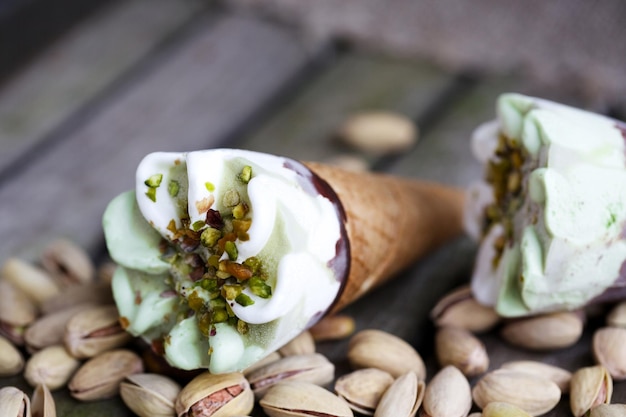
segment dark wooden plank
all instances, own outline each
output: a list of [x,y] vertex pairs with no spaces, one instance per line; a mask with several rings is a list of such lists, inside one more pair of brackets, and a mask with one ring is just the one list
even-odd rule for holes
[[32,155],[32,162],[0,185],[0,235],[9,237],[0,249],[0,260],[14,254],[29,258],[40,252],[41,245],[53,238],[64,236],[93,251],[101,244],[101,215],[107,203],[119,192],[133,187],[134,170],[142,157],[152,151],[182,151],[215,146],[278,91],[286,81],[305,66],[310,59],[309,50],[290,31],[250,17],[225,15],[218,18],[201,19],[185,39],[154,63],[153,68],[133,84],[113,95],[49,152]]
[[26,154],[46,142],[59,137],[54,131],[76,113],[94,100],[131,68],[136,66],[180,27],[184,26],[200,8],[193,2],[150,1],[141,0],[129,2],[120,2],[87,20],[48,48],[2,87],[0,94],[0,176]]

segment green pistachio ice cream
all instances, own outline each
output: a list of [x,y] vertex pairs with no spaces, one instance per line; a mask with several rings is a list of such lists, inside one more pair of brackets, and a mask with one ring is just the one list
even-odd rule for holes
[[233,149],[214,149],[185,153],[158,152],[147,155],[137,167],[135,190],[121,194],[110,203],[104,215],[103,224],[109,254],[119,265],[113,277],[112,287],[122,324],[127,331],[144,339],[172,365],[182,369],[206,368],[215,373],[243,370],[293,338],[320,318],[337,298],[347,271],[344,229],[338,200],[311,171],[297,161],[272,155]]
[[497,102],[497,120],[482,125],[473,133],[472,144],[474,155],[486,168],[486,179],[470,186],[466,211],[466,230],[481,241],[472,278],[472,289],[477,299],[484,304],[493,305],[502,316],[522,316],[541,312],[577,309],[593,301],[626,297],[626,125],[616,120],[544,100],[516,94],[503,94]]

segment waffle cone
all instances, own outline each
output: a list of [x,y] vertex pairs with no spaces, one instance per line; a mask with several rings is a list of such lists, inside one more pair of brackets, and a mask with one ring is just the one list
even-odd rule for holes
[[462,233],[462,216],[464,193],[460,189],[424,181],[400,178],[382,174],[349,171],[317,163],[306,163],[307,167],[323,180],[327,182],[339,197],[346,215],[345,225],[350,246],[350,265],[349,274],[342,292],[331,309],[331,313],[340,310],[372,289],[387,281],[429,252]]

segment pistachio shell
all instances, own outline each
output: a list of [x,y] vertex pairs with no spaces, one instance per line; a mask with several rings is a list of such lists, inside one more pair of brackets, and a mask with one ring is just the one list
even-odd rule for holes
[[371,368],[377,368],[389,372],[392,376],[397,377],[409,371],[414,371],[418,378],[423,381],[426,377],[426,371],[424,363],[420,355],[410,344],[398,337],[387,332],[371,329],[373,330],[363,330],[355,334],[351,339],[349,344],[347,356],[350,364],[353,369]]
[[95,276],[95,268],[90,258],[84,250],[68,240],[59,239],[52,242],[43,250],[41,261],[45,269],[62,284],[66,285],[84,283],[92,281]]
[[501,318],[493,308],[485,306],[477,302],[472,293],[470,287],[466,285],[456,289],[445,296],[437,303],[430,313],[431,318],[437,327],[456,327],[464,329],[474,333],[479,333],[487,331],[491,329],[500,322]]
[[379,402],[373,417],[410,417],[414,416],[422,403],[424,397],[425,385],[424,380],[419,380],[415,372],[409,371],[397,378],[384,393]]
[[62,344],[66,325],[70,318],[71,318],[79,312],[90,306],[90,304],[81,304],[40,317],[28,326],[24,334],[24,341],[29,351],[33,353],[45,347]]
[[1,336],[0,337],[0,377],[11,376],[15,375],[21,372],[24,367],[24,359],[20,351],[7,339]]
[[364,152],[380,155],[398,152],[408,149],[417,141],[417,129],[412,120],[400,114],[390,112],[376,111],[356,114],[348,118],[341,127],[339,131],[339,136],[346,143]]
[[140,417],[170,417],[175,414],[174,403],[181,389],[179,385],[168,377],[157,374],[146,374],[142,373],[129,375],[120,385],[120,395],[125,404],[136,414]]
[[601,365],[581,368],[574,373],[571,380],[570,401],[570,408],[575,417],[580,417],[593,407],[603,403],[608,404],[611,400],[613,389],[613,384],[612,379],[605,367]]
[[9,281],[23,292],[37,305],[49,298],[59,293],[59,289],[53,279],[44,271],[28,263],[17,258],[9,258],[4,264],[0,273],[3,279]]
[[622,417],[626,415],[626,404],[600,404],[590,410],[589,417]]
[[335,315],[326,316],[309,329],[315,341],[339,340],[348,337],[354,333],[356,326],[354,318],[350,316],[342,314],[333,314]]
[[314,354],[316,349],[315,342],[310,332],[304,331],[296,337],[279,349],[279,353],[283,356],[299,355],[308,354]]
[[31,417],[30,400],[26,394],[16,387],[8,386],[6,387],[0,388],[0,416],[7,417]]
[[456,367],[449,365],[440,370],[432,379],[426,387],[423,402],[423,409],[429,416],[436,417],[466,417],[472,405],[472,397],[470,385],[467,379]]
[[482,409],[490,402],[506,402],[516,406],[534,416],[543,414],[554,408],[560,400],[561,392],[557,385],[548,379],[522,372],[504,369],[498,369],[482,376],[475,385],[472,391],[472,396],[476,405]]
[[565,393],[569,392],[569,389],[572,373],[562,368],[542,362],[527,360],[522,360],[503,363],[500,368],[523,372],[535,375],[549,379],[556,383],[564,394]]
[[109,398],[118,394],[120,383],[129,375],[143,372],[143,364],[140,357],[135,353],[129,350],[123,349],[118,349],[102,353],[89,360],[82,365],[74,375],[69,383],[68,387],[72,396],[77,399],[83,401],[91,401]]
[[344,400],[335,395],[331,392],[317,385],[300,381],[286,381],[277,384],[270,388],[264,397],[260,400],[260,404],[266,414],[271,417],[308,417],[315,415],[334,417],[353,417],[353,413]]
[[374,368],[364,368],[344,375],[338,379],[335,384],[335,391],[342,399],[346,400],[351,409],[358,413],[366,415],[373,415],[376,408],[381,398],[384,393],[394,381],[394,378],[387,372]]
[[115,306],[91,306],[81,311],[69,319],[66,325],[64,339],[65,346],[74,357],[82,359],[92,357],[102,352],[123,346],[131,340],[132,336],[123,329],[118,321],[119,317],[118,311]]
[[467,330],[459,328],[449,327],[442,327],[437,330],[435,338],[435,346],[436,354],[439,364],[443,367],[448,365],[452,365],[456,367],[465,375],[469,377],[478,375],[486,371],[489,365],[489,358],[484,344],[475,336]]
[[508,403],[502,402],[489,402],[482,411],[482,417],[532,417],[527,412],[516,406]]
[[580,312],[557,312],[544,314],[533,317],[512,320],[503,326],[500,333],[503,338],[511,344],[520,347],[533,350],[547,350],[558,349],[568,347],[576,343],[580,338],[583,332],[584,322]]
[[28,383],[34,387],[41,384],[46,385],[50,390],[54,390],[63,387],[70,379],[81,363],[69,354],[64,347],[59,345],[44,348],[30,357],[26,364],[24,372],[24,376]]
[[28,297],[25,293],[10,282],[0,278],[0,334],[11,340],[14,344],[21,345],[25,342],[23,336],[26,327],[36,319],[38,313],[35,305]]
[[63,310],[67,308],[86,303],[101,305],[109,305],[114,304],[113,297],[110,284],[101,282],[90,282],[82,284],[69,286],[63,290],[63,292],[47,299],[41,304],[41,312],[44,314],[49,314],[56,311]]
[[288,356],[258,369],[247,376],[249,382],[255,394],[258,398],[262,397],[269,388],[278,382],[288,380],[293,380],[304,381],[318,385],[324,385],[333,381],[335,368],[333,364],[324,356],[320,354],[309,354],[307,355],[296,355]]
[[[247,414],[252,411],[254,404],[254,396],[248,382],[242,374],[237,372],[222,374],[212,374],[208,372],[204,372],[196,377],[184,387],[178,396],[175,402],[175,406],[176,414],[180,417],[186,416],[192,408],[197,408],[201,409],[205,407],[211,406],[213,410],[212,417],[226,417],[239,414]],[[208,401],[207,405],[204,401]]]
[[605,327],[595,331],[592,344],[593,354],[597,362],[606,368],[614,380],[619,381],[626,379],[626,328],[610,327]]
[[46,385],[37,385],[33,393],[31,404],[32,413],[33,417],[56,417],[56,411],[55,402],[53,397],[50,391]]
[[270,363],[274,362],[281,359],[282,357],[276,350],[255,363],[244,370],[244,376],[248,376],[252,373],[258,369],[263,367]]

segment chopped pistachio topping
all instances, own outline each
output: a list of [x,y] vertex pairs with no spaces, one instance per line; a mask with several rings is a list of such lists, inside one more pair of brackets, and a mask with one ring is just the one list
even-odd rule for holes
[[204,221],[200,220],[198,220],[192,224],[192,228],[194,231],[198,231],[203,228],[206,224]]
[[242,169],[238,177],[243,183],[247,184],[250,180],[252,176],[252,170],[251,166],[245,165]]
[[238,251],[236,246],[234,242],[228,240],[225,244],[225,251],[228,255],[228,256],[231,261],[235,261],[236,260],[238,255]]
[[262,298],[269,298],[271,295],[271,287],[261,278],[257,276],[250,277],[248,284],[251,292],[256,295]]
[[163,176],[163,174],[153,174],[155,175],[151,175],[148,179],[144,181],[144,184],[152,188],[156,188],[160,186]]
[[203,246],[208,247],[213,247],[222,236],[222,234],[220,230],[210,227],[206,227],[202,232],[200,239]]
[[178,194],[180,189],[180,184],[177,182],[179,181],[171,180],[170,181],[168,185],[168,192],[171,197],[177,197]]
[[233,217],[236,219],[243,219],[249,211],[248,208],[247,204],[243,203],[238,203],[233,209]]
[[213,192],[215,189],[215,185],[213,183],[209,182],[205,182],[205,186],[206,188],[209,192]]
[[151,201],[156,202],[156,188],[153,187],[149,187],[145,194]]
[[254,301],[247,295],[243,293],[240,293],[235,299],[235,301],[239,304],[243,306],[248,306],[254,304]]
[[233,207],[239,204],[240,202],[240,196],[238,192],[234,189],[230,189],[224,193],[223,200],[223,202],[224,206],[229,207]]

